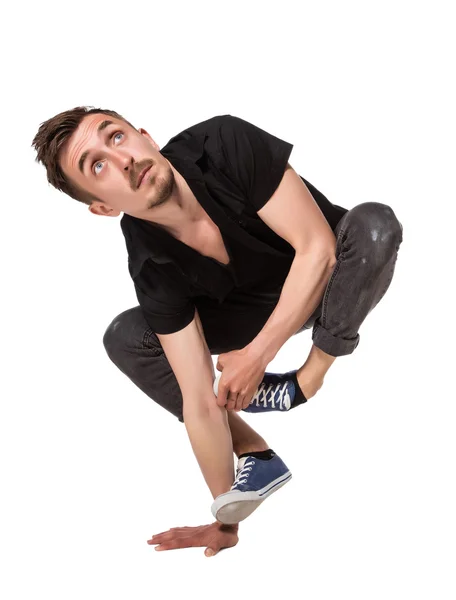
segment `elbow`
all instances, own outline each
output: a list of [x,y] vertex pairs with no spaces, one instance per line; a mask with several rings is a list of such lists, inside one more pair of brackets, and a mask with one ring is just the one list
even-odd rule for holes
[[197,390],[193,389],[187,392],[182,394],[183,402],[183,415],[197,415],[201,417],[208,417],[218,412],[222,409],[226,408],[217,406],[217,399],[212,387],[206,386],[202,389]]
[[184,422],[189,422],[197,420],[203,420],[207,421],[214,420],[219,420],[223,412],[226,413],[226,408],[217,406],[215,394],[214,396],[206,401],[202,401],[200,397],[196,399],[188,396],[183,398],[183,416]]
[[315,246],[310,249],[303,251],[296,250],[296,256],[302,256],[309,260],[313,261],[317,264],[322,266],[323,269],[328,268],[332,272],[337,262],[337,259],[335,249],[331,248],[318,246]]
[[331,272],[333,271],[337,263],[337,259],[335,255],[336,254],[328,256],[328,267]]
[[337,262],[336,252],[336,248],[331,246],[331,247],[326,246],[324,247],[317,247],[312,250],[312,255],[318,258],[319,261],[324,264],[332,271],[334,268]]

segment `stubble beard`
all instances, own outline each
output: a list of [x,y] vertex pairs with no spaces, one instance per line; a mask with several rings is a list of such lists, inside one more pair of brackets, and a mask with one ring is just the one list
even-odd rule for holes
[[175,180],[174,173],[171,168],[167,168],[165,176],[157,176],[153,185],[155,189],[156,193],[155,197],[148,205],[148,209],[154,208],[163,204],[166,203],[171,196],[175,186]]

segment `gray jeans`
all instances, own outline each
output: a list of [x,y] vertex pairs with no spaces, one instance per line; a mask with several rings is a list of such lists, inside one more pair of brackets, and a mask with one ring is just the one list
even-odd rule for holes
[[[334,231],[337,239],[336,254],[337,262],[319,305],[310,318],[294,335],[313,326],[312,337],[313,343],[325,352],[336,357],[352,353],[357,346],[360,338],[358,331],[364,320],[383,297],[392,281],[399,248],[402,241],[402,226],[391,207],[383,203],[365,202],[354,207],[343,216]],[[139,305],[124,311],[113,319],[103,336],[103,343],[110,359],[127,377],[152,399],[183,422],[183,401],[179,385],[158,338],[145,321]],[[223,310],[223,302],[217,310],[206,311],[198,309],[209,349],[213,356],[244,347],[258,334],[273,311],[277,300],[269,306],[255,307],[245,312]]]

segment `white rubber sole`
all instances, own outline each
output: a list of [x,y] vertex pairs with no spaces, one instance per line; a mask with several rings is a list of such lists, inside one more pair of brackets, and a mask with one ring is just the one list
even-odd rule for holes
[[292,473],[289,471],[266,486],[261,490],[245,492],[237,490],[232,490],[218,496],[214,501],[211,508],[213,516],[220,522],[224,524],[237,524],[253,513],[265,499],[284,485],[292,478]]

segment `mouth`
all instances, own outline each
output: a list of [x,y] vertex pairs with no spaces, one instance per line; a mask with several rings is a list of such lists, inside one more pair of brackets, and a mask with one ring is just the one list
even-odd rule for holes
[[138,178],[137,184],[137,188],[139,188],[145,176],[149,170],[150,170],[151,166],[149,166],[142,170]]

